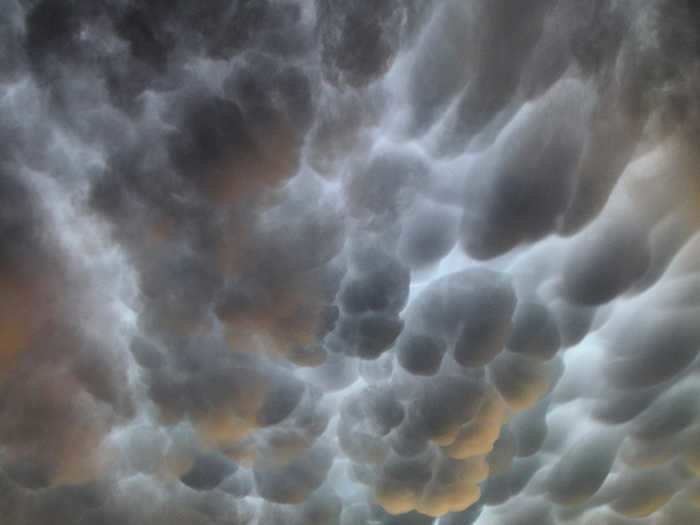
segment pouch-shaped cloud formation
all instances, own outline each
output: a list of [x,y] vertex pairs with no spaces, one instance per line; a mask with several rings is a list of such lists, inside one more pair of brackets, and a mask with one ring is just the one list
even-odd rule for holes
[[700,522],[700,188],[697,140],[700,132],[700,9],[692,1],[668,0],[214,0],[203,2],[152,0],[4,0],[0,30],[0,260],[0,516],[9,525],[61,524],[394,525],[682,525]]

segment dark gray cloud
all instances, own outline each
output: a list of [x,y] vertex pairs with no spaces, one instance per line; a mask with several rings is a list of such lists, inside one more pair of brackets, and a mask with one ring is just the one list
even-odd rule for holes
[[698,521],[698,440],[698,228],[698,10],[692,2],[536,0],[525,7],[509,1],[327,0],[141,1],[7,0],[0,27],[0,216],[0,512],[9,524],[331,524],[673,525]]

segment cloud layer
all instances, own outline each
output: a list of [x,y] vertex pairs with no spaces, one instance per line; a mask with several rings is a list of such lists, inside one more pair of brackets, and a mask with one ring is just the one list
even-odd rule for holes
[[510,0],[214,0],[202,3],[158,0],[5,0],[0,39],[0,169],[0,513],[9,525],[62,524],[380,525],[677,525],[700,520],[700,421],[698,369],[700,344],[700,189],[697,150],[700,116],[700,11],[693,3],[667,0],[535,0],[526,5]]

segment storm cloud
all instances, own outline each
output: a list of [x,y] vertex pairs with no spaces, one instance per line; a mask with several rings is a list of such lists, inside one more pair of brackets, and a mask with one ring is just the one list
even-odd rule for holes
[[700,340],[700,157],[700,9],[688,0],[566,0],[217,0],[204,3],[160,0],[5,0],[0,3],[0,321],[0,513],[9,525],[67,524],[386,525],[676,525],[700,521],[700,384],[698,380]]

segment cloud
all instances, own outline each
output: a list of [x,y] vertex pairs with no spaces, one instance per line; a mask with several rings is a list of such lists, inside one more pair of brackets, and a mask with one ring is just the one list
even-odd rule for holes
[[582,2],[537,0],[526,8],[506,0],[382,1],[216,0],[203,4],[124,0],[98,3],[10,0],[0,35],[7,57],[0,67],[0,509],[9,524],[61,523],[382,524],[691,524],[698,516],[698,294],[698,119],[698,8],[670,0]]

